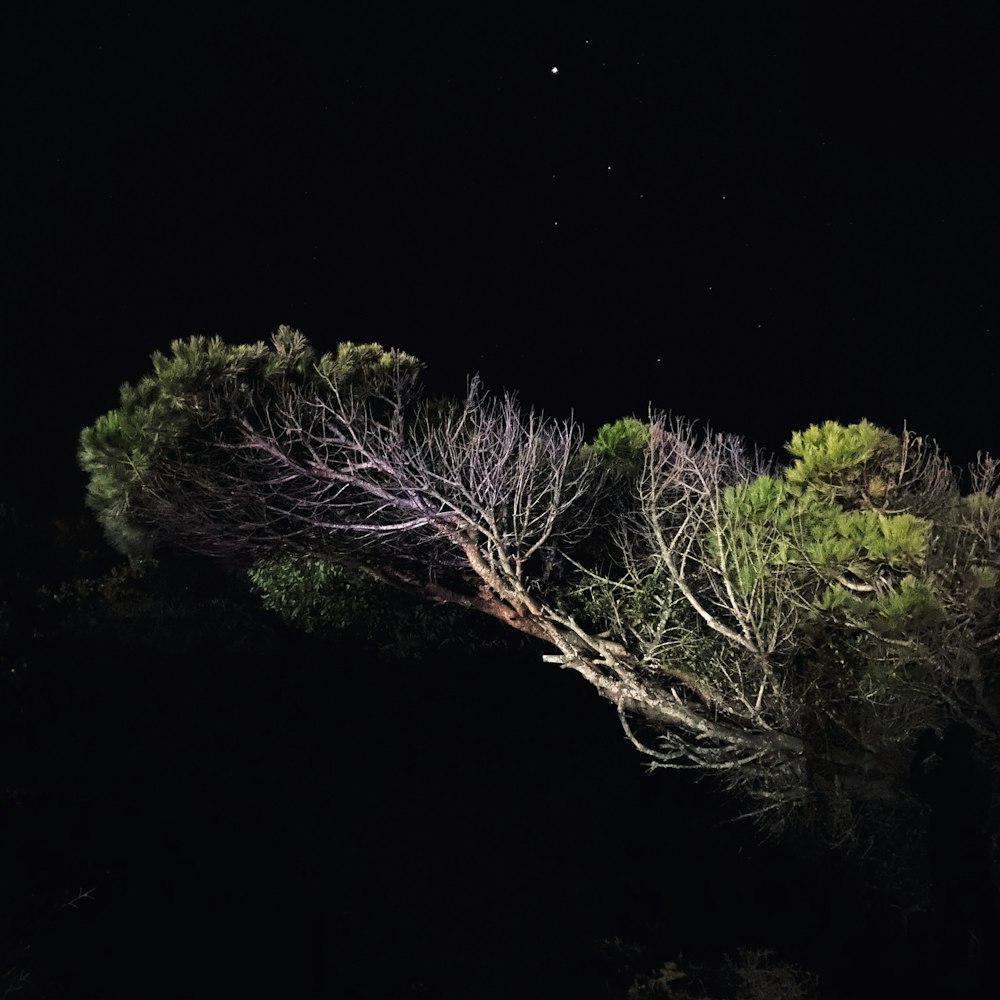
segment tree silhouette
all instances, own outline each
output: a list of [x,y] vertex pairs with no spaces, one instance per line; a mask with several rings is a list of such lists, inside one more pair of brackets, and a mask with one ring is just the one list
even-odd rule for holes
[[[203,338],[174,342],[171,356],[153,355],[154,373],[122,389],[120,406],[82,432],[79,460],[90,478],[89,501],[115,544],[135,558],[165,545],[186,548],[249,570],[266,599],[293,618],[320,591],[343,605],[353,579],[488,616],[549,648],[542,660],[579,673],[616,708],[626,733],[652,766],[710,771],[752,802],[752,813],[776,828],[794,818],[818,822],[831,836],[854,837],[864,810],[898,806],[907,797],[907,738],[918,729],[958,718],[978,732],[991,762],[998,724],[996,655],[1000,640],[1000,500],[996,462],[981,456],[967,489],[931,440],[860,423],[816,425],[791,436],[786,467],[768,461],[740,439],[657,413],[609,424],[585,445],[581,426],[522,409],[513,395],[492,395],[474,378],[459,399],[426,399],[416,358],[375,345],[346,345],[319,357],[300,333],[282,326],[271,344],[232,346]],[[531,680],[518,672],[496,682],[519,685],[530,698]]]

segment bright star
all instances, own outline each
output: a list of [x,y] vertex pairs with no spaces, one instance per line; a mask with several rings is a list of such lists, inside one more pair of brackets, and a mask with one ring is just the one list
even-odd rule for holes
[[554,66],[550,69],[552,74],[556,74],[559,72],[558,67]]

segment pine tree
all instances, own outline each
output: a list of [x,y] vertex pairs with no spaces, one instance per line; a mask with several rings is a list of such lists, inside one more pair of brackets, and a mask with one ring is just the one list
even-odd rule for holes
[[111,544],[126,555],[137,556],[150,551],[157,532],[142,494],[164,458],[173,452],[196,449],[199,438],[217,422],[219,401],[237,393],[260,402],[275,386],[293,384],[320,395],[335,390],[350,391],[359,401],[376,392],[388,376],[400,367],[414,380],[422,364],[410,355],[387,351],[377,344],[341,343],[336,352],[319,356],[298,330],[282,325],[273,335],[271,344],[228,345],[218,337],[197,336],[172,342],[169,355],[156,351],[151,356],[153,371],[134,385],[126,382],[120,388],[120,404],[81,432],[78,453],[79,464],[88,477],[87,504],[101,523]]
[[[578,672],[615,706],[628,736],[655,766],[692,768],[716,774],[776,826],[811,814],[844,838],[872,802],[906,803],[907,742],[915,731],[957,718],[973,727],[995,762],[1000,719],[1000,468],[982,456],[968,492],[932,441],[870,424],[825,422],[790,436],[787,465],[765,461],[742,440],[656,413],[606,424],[588,445],[574,422],[547,419],[470,381],[464,399],[423,399],[418,361],[403,352],[352,343],[319,357],[300,333],[283,327],[268,344],[228,346],[215,337],[175,341],[169,355],[154,354],[152,374],[121,390],[120,405],[81,434],[80,460],[89,475],[88,501],[117,547],[133,555],[170,545],[232,560],[247,570],[266,605],[305,628],[369,623],[380,634],[441,639],[430,623],[441,606],[482,614],[545,646],[544,660]],[[392,591],[427,602],[428,615],[382,601]]]

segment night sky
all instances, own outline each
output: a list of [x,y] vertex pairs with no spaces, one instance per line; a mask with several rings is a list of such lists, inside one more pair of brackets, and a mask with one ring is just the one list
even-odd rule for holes
[[[553,415],[575,414],[592,433],[600,423],[653,407],[704,421],[778,452],[792,432],[824,419],[861,420],[930,435],[960,464],[1000,447],[995,388],[1000,372],[1000,191],[995,144],[1000,13],[916,4],[904,18],[850,2],[789,11],[697,5],[612,5],[598,18],[573,5],[521,15],[508,6],[336,5],[323,16],[203,13],[191,20],[150,12],[7,13],[4,19],[3,318],[6,425],[2,498],[29,512],[72,517],[82,509],[84,481],[74,462],[79,429],[116,404],[118,385],[146,373],[149,354],[193,333],[251,343],[290,323],[324,351],[341,340],[376,341],[420,356],[432,387],[459,392],[472,372]],[[585,760],[590,738],[621,750],[615,778],[605,756],[584,765],[606,796],[626,781],[628,804],[579,806],[585,780],[567,797],[569,814],[616,836],[608,811],[653,808],[651,786],[596,695],[556,673],[522,717],[513,694],[500,700],[512,730],[543,731],[563,698],[588,720],[514,755],[558,774],[566,760]],[[368,936],[358,947],[375,966],[383,959]],[[470,788],[485,779],[470,763],[459,770]],[[545,847],[558,860],[562,834],[551,833]],[[372,766],[387,783],[396,757]],[[241,709],[260,719],[266,700]],[[490,826],[485,803],[472,826]],[[505,745],[495,732],[485,760]],[[404,698],[388,715],[405,719]]]
[[16,453],[30,497],[65,507],[83,488],[72,459],[78,429],[116,402],[117,385],[146,371],[149,352],[197,332],[253,342],[288,322],[326,350],[340,339],[375,340],[419,355],[440,387],[460,390],[472,371],[554,414],[576,413],[589,426],[655,405],[744,435],[773,450],[812,421],[863,418],[932,435],[961,463],[999,445],[992,419],[1000,309],[995,277],[1000,216],[993,143],[997,15],[932,11],[902,21],[847,4],[828,14],[615,14],[593,19],[573,11],[521,19],[507,9],[458,17],[392,5],[322,18],[254,15],[183,22],[142,12],[74,15],[44,23],[31,16],[8,14],[5,185],[7,365],[26,407]]

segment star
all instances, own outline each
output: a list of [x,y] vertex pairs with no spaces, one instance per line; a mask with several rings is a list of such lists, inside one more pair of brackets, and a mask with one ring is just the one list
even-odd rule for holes
[[552,68],[551,66],[551,73],[554,75],[558,73],[559,71],[557,66],[553,66]]

